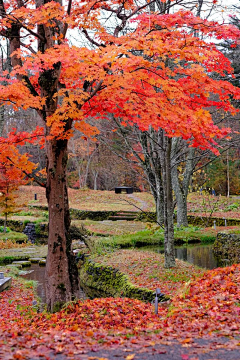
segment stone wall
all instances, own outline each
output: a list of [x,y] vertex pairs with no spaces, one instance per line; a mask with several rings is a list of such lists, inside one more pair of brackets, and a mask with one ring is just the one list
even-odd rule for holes
[[[74,209],[71,208],[70,211],[71,219],[81,220],[88,219],[98,221],[108,220],[110,218],[115,217],[119,215],[119,213],[125,213],[118,211],[90,211]],[[199,217],[192,215],[188,215],[188,220],[189,224],[203,226],[213,226],[215,221],[217,226],[225,226],[225,218],[220,218],[204,216]],[[135,219],[139,221],[156,222],[156,212],[151,212],[131,211],[131,216],[136,218]],[[240,219],[226,219],[228,226],[240,225]],[[36,208],[43,210],[49,209],[45,206],[35,205]]]
[[[134,285],[129,281],[127,276],[116,269],[96,263],[88,259],[83,260],[78,262],[79,272],[80,284],[84,291],[90,298],[99,297],[125,297],[137,299],[149,302],[153,301],[155,297],[155,292],[151,290],[145,288],[141,288]],[[168,297],[162,296],[158,301],[164,301],[168,300]]]
[[[215,220],[216,226],[225,226],[225,220],[224,218],[212,217],[201,217],[192,215],[188,215],[188,220],[189,224],[203,226],[213,226]],[[233,226],[240,225],[240,220],[238,219],[233,219],[227,218],[229,219],[226,219],[227,226]]]
[[229,264],[238,263],[240,262],[240,232],[232,230],[225,231],[219,232],[213,246],[213,251],[215,255],[216,256],[224,262],[224,261],[228,260]]

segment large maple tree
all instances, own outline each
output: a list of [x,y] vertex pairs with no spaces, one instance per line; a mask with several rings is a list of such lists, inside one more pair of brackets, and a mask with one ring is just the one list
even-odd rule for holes
[[[94,136],[99,130],[88,122],[88,118],[95,119],[111,113],[120,118],[123,123],[132,124],[136,123],[141,130],[147,130],[150,126],[158,131],[160,136],[164,137],[166,145],[162,159],[167,170],[164,179],[166,186],[165,201],[169,203],[171,195],[171,183],[169,179],[170,161],[169,137],[181,136],[195,146],[210,148],[216,152],[214,138],[224,136],[229,132],[225,129],[220,129],[213,124],[209,108],[215,107],[230,112],[236,112],[230,100],[240,96],[239,90],[222,79],[232,72],[230,63],[217,49],[214,43],[202,41],[202,36],[215,36],[220,39],[226,37],[234,39],[239,37],[239,30],[232,26],[221,26],[214,22],[204,21],[188,12],[179,12],[173,15],[149,14],[147,9],[148,3],[129,0],[91,1],[68,0],[67,5],[60,0],[51,1],[43,0],[0,0],[0,34],[9,41],[12,67],[11,73],[2,71],[0,91],[1,105],[9,104],[15,108],[34,108],[42,119],[47,159],[47,178],[46,191],[49,209],[49,232],[47,264],[46,268],[48,309],[54,311],[77,295],[78,288],[77,271],[71,251],[71,242],[68,236],[70,221],[66,179],[67,149],[68,141],[76,128],[87,136]],[[174,266],[171,210],[171,204],[166,210],[166,237],[165,246],[166,266]],[[80,32],[88,45],[73,44],[66,37],[68,29]],[[219,79],[213,79],[210,73],[219,73]],[[24,140],[25,135],[18,134],[18,139]],[[41,133],[37,128],[34,138]]]

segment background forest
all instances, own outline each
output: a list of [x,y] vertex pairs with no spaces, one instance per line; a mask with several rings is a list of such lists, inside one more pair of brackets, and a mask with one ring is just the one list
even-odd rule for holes
[[[143,158],[144,151],[140,144],[136,129],[128,127],[121,127],[118,123],[118,128],[116,132],[116,124],[109,115],[109,118],[98,122],[99,129],[101,129],[101,135],[98,135],[96,139],[92,140],[83,136],[77,132],[69,143],[69,154],[67,171],[68,187],[78,189],[87,188],[97,190],[114,190],[114,186],[130,186],[134,188],[134,191],[146,191],[151,192],[151,187],[142,165],[139,159]],[[190,184],[190,191],[198,191],[202,188],[212,193],[214,188],[216,195],[240,195],[240,145],[239,135],[237,132],[229,141],[221,144],[220,156],[215,156],[209,151],[195,150],[194,159],[194,166],[192,170],[192,178]],[[41,123],[36,113],[32,110],[24,112],[20,110],[17,112],[7,105],[1,115],[2,125],[2,135],[8,133],[9,129],[15,128],[19,131],[26,131],[34,128]],[[38,165],[38,170],[42,170],[46,167],[45,158],[45,151],[39,147],[29,144],[20,148],[23,154],[27,152],[31,155],[31,160]],[[234,118],[221,120],[220,114],[216,119],[217,122],[221,121],[224,126],[230,126],[234,128],[236,132],[239,131],[239,114]],[[187,156],[183,155],[177,169],[180,180],[183,176]],[[183,141],[182,148],[187,148]],[[30,184],[35,184],[33,179]]]

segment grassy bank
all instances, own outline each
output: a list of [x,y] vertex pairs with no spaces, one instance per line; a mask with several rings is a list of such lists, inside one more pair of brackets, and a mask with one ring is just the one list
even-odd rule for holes
[[184,284],[193,279],[204,274],[205,270],[184,261],[176,259],[176,267],[169,269],[164,269],[164,255],[155,253],[149,251],[143,252],[131,249],[123,249],[111,253],[94,257],[94,262],[117,269],[129,277],[129,280],[135,285],[153,290],[160,288],[161,292],[166,295],[171,296],[175,295],[184,285]]
[[[164,229],[158,229],[147,229],[137,232],[133,234],[125,234],[118,236],[106,237],[98,239],[97,237],[94,239],[95,243],[95,249],[98,253],[106,251],[110,249],[118,248],[122,248],[137,247],[151,245],[158,245],[162,246],[164,243]],[[204,229],[196,227],[190,226],[187,228],[176,228],[174,233],[175,245],[187,244],[196,242],[207,243],[213,242],[216,238],[217,232],[220,231],[210,228],[206,228]]]
[[42,258],[47,256],[47,246],[38,246],[32,245],[32,246],[17,248],[4,249],[0,249],[0,265],[3,264],[8,264],[15,260],[27,260],[30,258],[38,257]]

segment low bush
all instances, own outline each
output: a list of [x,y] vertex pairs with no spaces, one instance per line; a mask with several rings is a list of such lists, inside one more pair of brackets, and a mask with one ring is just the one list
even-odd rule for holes
[[14,241],[12,242],[20,243],[27,242],[28,237],[25,234],[17,232],[11,231],[7,233],[0,233],[0,240],[4,241],[9,240]]
[[11,231],[9,227],[6,227],[4,230],[4,226],[0,226],[0,233],[5,233],[3,232],[8,233]]
[[8,239],[6,240],[0,240],[0,249],[8,249],[24,247],[28,246],[30,245],[25,242],[19,243],[17,243],[17,242],[13,240]]

